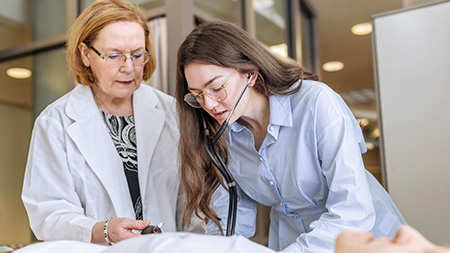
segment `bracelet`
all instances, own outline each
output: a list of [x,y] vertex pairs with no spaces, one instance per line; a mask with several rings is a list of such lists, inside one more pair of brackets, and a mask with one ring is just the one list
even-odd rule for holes
[[105,240],[108,245],[112,245],[113,244],[110,240],[108,236],[108,226],[109,222],[114,218],[110,217],[112,218],[107,219],[104,225],[103,232]]

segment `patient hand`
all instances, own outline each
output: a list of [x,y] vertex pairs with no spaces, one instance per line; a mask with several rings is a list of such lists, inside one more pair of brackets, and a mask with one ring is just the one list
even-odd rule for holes
[[386,237],[380,237],[376,239],[373,236],[370,232],[360,233],[352,231],[347,231],[342,233],[337,237],[335,246],[336,250],[336,253],[382,253],[386,253],[403,252],[400,245],[395,245],[393,241]]
[[450,253],[450,248],[438,246],[432,243],[428,240],[419,232],[415,229],[411,227],[407,226],[400,226],[394,239],[394,243],[400,245],[407,245],[412,247],[416,250],[410,252],[417,252],[438,253]]
[[361,252],[374,253],[379,253],[402,252],[406,253],[410,252],[421,253],[450,253],[450,248],[446,248],[435,245],[429,241],[414,228],[407,226],[399,226],[396,237],[392,240],[386,237],[380,237],[375,239],[370,232],[361,233],[350,231],[344,232],[339,235],[336,241],[336,253],[357,253]]

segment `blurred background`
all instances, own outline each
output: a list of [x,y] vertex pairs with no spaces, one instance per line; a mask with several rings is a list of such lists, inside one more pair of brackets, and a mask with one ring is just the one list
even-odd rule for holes
[[[362,126],[368,150],[363,157],[367,168],[383,183],[383,175],[380,164],[377,105],[374,82],[371,16],[378,14],[431,2],[426,0],[211,0],[137,0],[149,21],[157,49],[158,69],[148,84],[173,95],[175,75],[175,55],[179,44],[195,25],[205,20],[221,19],[235,23],[243,27],[272,51],[284,57],[294,58],[316,74],[343,97]],[[35,239],[30,229],[26,213],[20,198],[23,176],[34,119],[47,105],[74,87],[74,82],[67,68],[64,49],[66,31],[79,15],[93,0],[0,0],[0,106],[0,139],[4,141],[0,148],[0,244],[15,247],[32,243]],[[254,240],[263,244],[267,242],[268,209],[261,206],[257,233]]]

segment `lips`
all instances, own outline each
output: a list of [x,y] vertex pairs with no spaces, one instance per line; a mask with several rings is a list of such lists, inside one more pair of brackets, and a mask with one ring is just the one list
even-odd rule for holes
[[213,113],[216,120],[220,120],[225,118],[227,114],[226,112],[228,111],[225,110],[223,111],[222,111],[218,113]]
[[125,85],[129,85],[133,83],[133,80],[128,80],[130,81],[116,81],[119,83]]

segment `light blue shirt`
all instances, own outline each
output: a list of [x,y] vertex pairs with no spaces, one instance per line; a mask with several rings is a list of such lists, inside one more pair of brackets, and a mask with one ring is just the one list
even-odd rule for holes
[[[269,234],[269,247],[275,250],[284,250],[288,252],[334,252],[334,242],[339,233],[347,230],[362,231],[370,231],[376,236],[385,235],[391,237],[395,235],[397,227],[405,222],[386,191],[364,167],[361,154],[366,152],[364,139],[359,125],[341,97],[323,83],[312,81],[303,81],[300,91],[288,96],[270,96],[270,122],[267,129],[268,132],[259,150],[255,149],[253,136],[249,129],[236,122],[229,126],[228,139],[230,157],[229,168],[238,185],[238,204],[236,234],[250,237],[254,235],[256,218],[256,201],[271,208],[271,220]],[[226,228],[228,208],[228,193],[222,186],[213,195],[213,208],[222,220],[222,227]],[[211,221],[207,226],[207,233],[212,234],[220,233]]]

